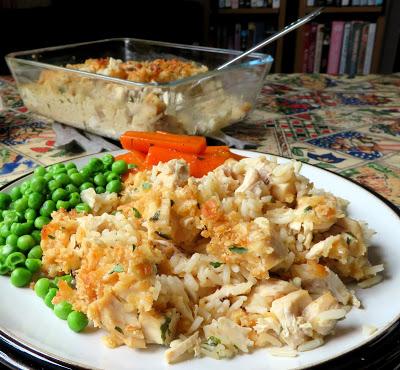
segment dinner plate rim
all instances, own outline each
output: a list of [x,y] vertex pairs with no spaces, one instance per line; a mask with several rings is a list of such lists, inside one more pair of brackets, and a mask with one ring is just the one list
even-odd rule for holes
[[[48,365],[56,366],[60,369],[73,370],[82,370],[95,369],[92,367],[86,367],[74,362],[55,355],[49,354],[42,350],[34,348],[25,343],[23,339],[17,339],[0,328],[0,341],[7,346],[26,356],[43,362]],[[400,311],[397,316],[384,327],[379,334],[370,337],[333,357],[320,361],[296,368],[298,370],[311,368],[316,366],[327,365],[343,357],[356,350],[360,350],[368,345],[372,346],[376,343],[380,342],[383,338],[390,334],[395,327],[400,324]],[[372,189],[365,186],[343,175],[315,165],[298,161],[303,166],[309,166],[328,173],[359,187],[382,202],[384,206],[388,207],[400,221],[400,209],[394,204]],[[108,151],[84,155],[79,157],[64,160],[56,163],[72,162],[89,157],[93,157],[108,153],[115,154],[126,152],[126,150],[120,149],[121,150]],[[230,149],[238,154],[244,154],[248,153],[264,155],[280,159],[295,160],[285,156],[249,150]],[[15,183],[33,174],[33,170],[18,177],[0,187],[0,191],[10,187]],[[8,361],[3,356],[2,361]]]

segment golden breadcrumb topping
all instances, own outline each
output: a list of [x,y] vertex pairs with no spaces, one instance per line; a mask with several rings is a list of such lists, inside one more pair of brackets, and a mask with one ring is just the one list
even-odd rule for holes
[[122,60],[110,58],[99,58],[97,59],[87,59],[84,63],[78,64],[69,64],[65,67],[88,72],[101,74],[136,82],[145,83],[153,82],[160,83],[166,83],[185,78],[205,72],[209,69],[206,66],[198,64],[192,61],[185,61],[177,59],[160,59],[141,61],[130,60],[123,62]]

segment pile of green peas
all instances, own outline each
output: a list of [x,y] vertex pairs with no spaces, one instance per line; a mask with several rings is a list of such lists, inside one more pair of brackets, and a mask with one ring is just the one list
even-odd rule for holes
[[40,278],[35,284],[34,290],[37,296],[43,299],[45,304],[50,308],[51,308],[57,317],[63,320],[67,320],[67,323],[70,329],[76,332],[82,331],[88,324],[88,320],[87,316],[83,313],[78,311],[74,311],[72,305],[66,301],[62,301],[56,304],[51,303],[53,299],[56,295],[58,290],[58,280],[64,280],[70,285],[73,279],[71,275],[65,275],[54,279],[54,281],[47,278]]
[[123,159],[115,161],[113,155],[106,154],[101,158],[93,158],[79,171],[74,163],[56,164],[46,168],[42,166],[36,168],[32,178],[13,188],[9,194],[0,192],[0,275],[10,274],[10,280],[12,284],[18,287],[26,286],[31,282],[33,275],[40,270],[42,253],[40,245],[42,228],[51,221],[51,213],[62,208],[68,210],[75,208],[79,212],[90,212],[91,210],[88,204],[81,201],[80,192],[93,187],[98,194],[106,192],[120,192],[122,188],[121,176],[128,171],[129,167]]

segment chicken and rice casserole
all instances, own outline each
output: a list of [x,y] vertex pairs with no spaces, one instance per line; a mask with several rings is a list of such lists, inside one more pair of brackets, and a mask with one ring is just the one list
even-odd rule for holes
[[150,61],[121,60],[112,58],[101,58],[99,59],[88,59],[83,63],[65,65],[69,69],[97,74],[134,82],[148,84],[146,85],[130,85],[103,80],[80,75],[73,71],[46,70],[42,71],[37,81],[20,85],[20,92],[26,106],[32,111],[55,120],[105,136],[117,139],[124,131],[152,131],[161,130],[179,133],[198,134],[207,134],[215,132],[231,123],[242,119],[251,110],[251,105],[243,97],[227,94],[221,81],[214,78],[198,83],[172,87],[163,87],[162,84],[187,78],[208,71],[207,67],[193,62],[174,59],[157,59]]
[[132,348],[146,348],[150,343],[168,347],[164,355],[169,364],[191,356],[210,356],[219,360],[266,347],[272,354],[294,356],[299,352],[315,348],[323,344],[324,338],[334,332],[337,321],[343,319],[353,306],[359,307],[360,303],[353,292],[346,287],[345,282],[354,281],[368,285],[378,282],[382,265],[372,266],[367,257],[367,250],[372,233],[364,223],[348,217],[346,210],[348,202],[329,193],[316,189],[308,179],[299,174],[300,162],[280,164],[262,157],[255,159],[230,160],[201,179],[190,177],[187,164],[180,159],[160,164],[147,171],[132,174],[126,179],[121,196],[114,194],[96,194],[93,189],[84,190],[82,197],[92,208],[94,214],[81,214],[59,210],[52,214],[53,220],[42,230],[43,270],[50,276],[73,273],[75,285],[60,280],[58,293],[53,302],[69,301],[75,309],[86,313],[95,326],[106,330],[105,343],[111,347],[126,345]]

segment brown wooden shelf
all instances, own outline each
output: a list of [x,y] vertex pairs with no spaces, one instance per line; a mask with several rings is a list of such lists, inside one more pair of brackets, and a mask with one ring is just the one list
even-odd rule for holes
[[279,13],[279,8],[239,8],[237,9],[219,9],[218,12],[219,15],[235,15],[248,14],[246,15],[255,14],[275,14]]
[[[375,6],[348,6],[346,7],[325,7],[325,8],[322,14],[327,13],[380,13],[382,12],[382,8],[380,5],[379,7]],[[312,11],[317,9],[317,7],[306,7],[304,12],[308,13]]]

